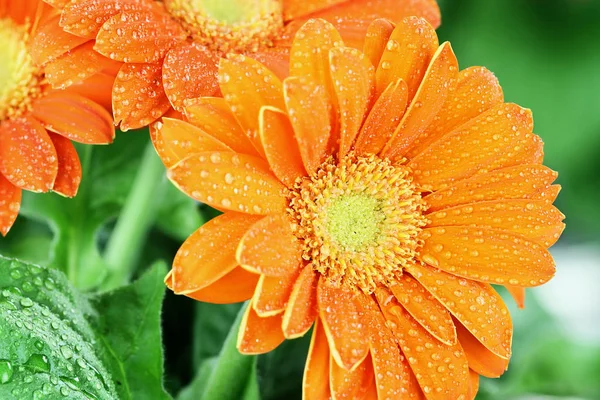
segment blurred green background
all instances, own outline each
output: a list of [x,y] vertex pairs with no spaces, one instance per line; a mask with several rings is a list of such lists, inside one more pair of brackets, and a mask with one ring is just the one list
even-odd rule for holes
[[[482,379],[479,399],[600,399],[600,292],[596,286],[600,281],[600,151],[600,0],[439,0],[443,18],[439,34],[441,41],[450,40],[462,68],[474,65],[486,66],[498,76],[507,100],[533,109],[536,131],[545,141],[546,164],[558,171],[562,190],[556,204],[566,216],[567,229],[552,252],[557,262],[557,275],[548,285],[528,291],[526,310],[517,310],[511,299],[507,299],[515,324],[513,357],[508,372],[499,380]],[[53,194],[24,196],[22,215],[7,238],[0,240],[0,253],[60,268],[77,287],[85,291],[96,290],[113,267],[102,257],[115,226],[115,218],[124,206],[133,182],[144,168],[143,154],[148,145],[148,131],[120,133],[112,146],[79,148],[85,174],[77,197],[69,201]],[[202,385],[203,372],[210,369],[239,306],[217,306],[197,303],[168,292],[163,311],[163,340],[166,356],[166,386],[179,400],[194,399],[193,385]],[[150,227],[148,235],[141,235],[141,249],[131,248],[133,260],[138,256],[136,276],[156,259],[171,260],[181,242],[204,221],[215,215],[209,208],[199,206],[176,190],[164,177],[158,182],[150,182],[148,201],[155,204],[150,214],[139,218],[140,232]],[[258,383],[263,400],[298,398],[307,338],[284,343],[276,352],[260,357],[251,372],[261,377]]]

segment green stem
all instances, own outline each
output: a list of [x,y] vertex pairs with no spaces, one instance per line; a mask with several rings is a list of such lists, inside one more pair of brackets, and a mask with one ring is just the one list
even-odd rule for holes
[[240,311],[235,321],[231,327],[220,353],[215,367],[207,382],[201,400],[211,400],[215,399],[224,400],[237,400],[243,395],[248,384],[248,379],[254,379],[252,373],[255,356],[241,355],[237,349],[237,338],[243,316],[247,307],[249,307],[248,302]]
[[139,256],[147,234],[155,219],[156,206],[161,197],[161,183],[164,179],[165,169],[150,142],[146,148],[136,177],[117,222],[114,230],[108,241],[104,254],[105,260],[109,269],[109,273],[107,278],[100,288],[102,290],[110,290],[126,284],[135,270]]

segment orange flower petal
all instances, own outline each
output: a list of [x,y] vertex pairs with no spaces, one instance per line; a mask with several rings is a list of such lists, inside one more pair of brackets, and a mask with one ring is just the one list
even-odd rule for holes
[[94,49],[101,54],[114,60],[130,63],[153,63],[163,59],[169,49],[186,38],[186,34],[180,24],[167,14],[158,14],[151,11],[124,11],[106,20],[97,34]]
[[348,0],[309,0],[305,1],[291,0],[283,0],[283,16],[286,21],[307,15],[313,12],[328,8],[336,4],[344,2]]
[[272,171],[282,183],[291,188],[297,179],[307,175],[307,173],[304,167],[294,132],[293,128],[287,115],[282,111],[272,107],[265,106],[261,108],[260,115],[260,137],[265,154]]
[[408,99],[412,100],[420,85],[431,59],[438,48],[438,38],[432,26],[423,19],[415,17],[408,17],[399,22],[390,37],[385,50],[382,55],[376,73],[376,93],[381,93],[392,82],[402,79],[408,84]]
[[392,159],[401,159],[406,153],[417,137],[433,122],[435,117],[442,108],[449,94],[455,87],[458,75],[458,62],[448,41],[438,48],[431,61],[420,85],[401,122],[390,141],[383,150],[383,154]]
[[243,318],[238,335],[237,346],[238,350],[243,354],[261,354],[266,353],[274,349],[285,340],[281,328],[281,323],[282,315],[278,314],[274,316],[265,317],[261,317],[257,314],[252,306],[248,305]]
[[364,54],[356,49],[348,48],[332,48],[329,53],[331,77],[339,108],[340,116],[340,149],[338,154],[340,158],[349,152],[362,124],[374,91],[374,68]]
[[70,140],[60,135],[55,134],[48,132],[49,136],[52,141],[58,157],[58,170],[56,179],[52,190],[55,192],[67,197],[74,197],[77,193],[79,185],[81,181],[82,173],[81,165],[77,151]]
[[432,294],[410,275],[404,274],[397,279],[396,284],[389,287],[389,289],[398,301],[411,315],[416,320],[432,335],[442,342],[448,345],[453,345],[456,341],[456,333],[452,319],[446,308],[439,303]]
[[470,379],[469,396],[470,399],[473,400],[476,398],[479,387],[479,374],[474,371],[470,369],[469,372]]
[[103,107],[80,95],[65,93],[61,91],[53,91],[33,102],[32,107],[32,115],[38,120],[50,131],[55,132],[71,140],[86,144],[107,144],[112,142],[115,136],[115,131],[111,116]]
[[56,16],[42,25],[33,38],[30,47],[30,53],[32,60],[36,65],[40,66],[54,60],[65,53],[88,41],[89,39],[78,37],[64,31],[59,25],[60,16]]
[[357,299],[368,320],[368,331],[370,352],[373,364],[377,392],[380,399],[411,398],[420,398],[418,394],[422,393],[406,359],[403,355],[393,334],[389,328],[389,324],[385,319],[379,306],[371,296],[359,296]]
[[246,135],[233,115],[229,106],[223,98],[203,97],[202,98],[190,99],[185,102],[184,112],[187,119],[206,133],[214,137],[225,144],[236,152],[251,155],[259,155],[251,141]]
[[10,182],[0,173],[0,233],[4,236],[6,236],[16,219],[18,215],[20,208],[22,193],[21,189],[17,187]]
[[324,87],[304,78],[290,77],[284,80],[284,96],[290,120],[299,146],[300,154],[306,170],[310,174],[314,173],[327,157],[328,153],[332,126],[330,121],[331,107],[327,100],[327,94]]
[[519,165],[504,168],[474,176],[468,179],[460,181],[449,187],[431,194],[425,197],[429,211],[435,211],[455,206],[477,202],[504,199],[536,199],[542,197],[537,194],[546,189],[557,178],[557,173],[542,165]]
[[363,48],[363,52],[374,67],[378,66],[382,55],[385,49],[389,39],[394,29],[394,24],[386,19],[376,19],[369,26],[365,38],[365,42]]
[[369,338],[364,333],[362,310],[355,304],[354,299],[355,294],[340,288],[332,288],[322,276],[318,283],[317,292],[320,319],[323,323],[323,327],[327,335],[332,356],[339,365],[348,370],[355,368],[368,355]]
[[505,230],[520,235],[545,246],[549,247],[557,241],[564,227],[562,222],[564,215],[554,207],[548,204],[543,200],[516,200],[499,200],[475,203],[453,207],[432,213],[427,216],[429,220],[428,227],[458,225],[485,228],[493,228]]
[[63,8],[60,22],[60,26],[66,31],[78,36],[92,39],[95,38],[101,28],[106,21],[113,16],[126,11],[131,11],[154,10],[159,11],[163,7],[154,2],[135,0],[105,0],[101,1],[91,0],[80,0],[67,3]]
[[261,275],[256,288],[254,299],[252,305],[257,314],[261,317],[271,316],[282,313],[285,310],[293,288],[299,273],[298,269],[285,276],[271,277]]
[[51,140],[43,126],[32,117],[25,116],[17,119],[8,119],[1,122],[0,129],[0,172],[13,184],[23,189],[35,192],[46,192],[52,189],[58,170],[57,153]]
[[306,265],[301,270],[290,295],[288,304],[283,317],[282,327],[285,338],[291,339],[303,336],[310,328],[317,316],[317,299],[316,295],[318,275],[314,270],[311,265]]
[[407,266],[408,271],[431,293],[478,339],[491,351],[500,357],[509,358],[511,354],[512,326],[510,315],[502,299],[490,285],[457,277],[439,270],[417,265]]
[[459,180],[496,169],[522,164],[536,164],[542,152],[543,143],[537,135],[531,133],[533,125],[531,112],[514,104],[503,104],[493,108],[451,133],[442,137],[407,164],[413,171],[415,182],[424,189],[433,190],[442,189]]
[[525,308],[525,295],[526,297],[525,288],[521,287],[509,285],[504,285],[504,286],[517,304],[518,308],[523,309]]
[[172,282],[172,289],[177,294],[187,294],[203,289],[221,278],[237,267],[237,263],[235,259],[235,253],[239,242],[246,231],[257,221],[259,217],[232,212],[228,212],[213,219],[203,225],[191,235],[186,240],[178,251],[173,262]]
[[264,106],[272,106],[279,109],[284,109],[285,105],[283,99],[281,82],[271,71],[254,59],[240,55],[230,54],[227,59],[220,59],[218,76],[221,92],[246,134],[252,141],[261,154],[264,154],[260,140],[259,131],[259,117],[260,109]]
[[169,101],[164,91],[162,81],[162,68],[160,64],[124,64],[119,71],[115,80],[113,88],[113,105],[114,121],[116,125],[120,124],[120,129],[124,131],[131,129],[137,129],[148,125],[160,118],[170,107]]
[[488,349],[464,327],[461,323],[457,321],[456,326],[459,341],[464,350],[468,360],[470,369],[484,376],[491,378],[498,378],[507,370],[509,362],[509,358],[502,358],[492,352]]
[[283,212],[287,206],[287,202],[283,192],[286,188],[272,175],[266,162],[256,157],[228,152],[201,152],[193,155],[181,161],[170,169],[167,175],[178,188],[192,198],[220,209],[244,212],[244,213],[265,215]]
[[444,345],[436,339],[414,319],[410,315],[405,309],[393,300],[390,304],[383,306],[380,301],[385,318],[389,321],[391,328],[419,383],[428,400],[436,400],[457,399],[468,393],[469,379],[469,372],[467,359],[462,349],[458,343],[452,346]]
[[302,249],[300,243],[293,233],[290,219],[287,214],[274,214],[261,219],[246,232],[239,244],[236,255],[239,264],[250,271],[270,276],[288,276],[302,265]]
[[281,80],[285,79],[289,74],[289,47],[284,46],[283,44],[277,43],[274,47],[270,48],[260,49],[256,52],[246,54],[250,57],[258,61],[265,66],[277,76]]
[[323,379],[329,375],[330,354],[328,340],[321,322],[317,318],[313,332],[305,366],[303,378],[303,386],[302,391],[304,399],[329,400],[331,396],[329,384],[329,379]]
[[121,64],[101,55],[93,50],[93,42],[89,41],[69,51],[47,64],[44,68],[45,77],[54,88],[63,89],[75,84],[83,82],[87,84],[87,79],[100,72],[107,69],[113,69]]
[[178,162],[193,154],[201,152],[218,151],[227,152],[232,150],[227,146],[213,137],[207,134],[202,130],[193,125],[178,119],[164,117],[161,121],[155,123],[151,129],[151,134],[153,143],[167,168],[171,167]]
[[424,242],[420,255],[421,260],[434,267],[459,276],[483,282],[499,284],[508,284],[527,287],[540,285],[551,279],[555,272],[555,265],[551,255],[543,246],[511,233],[497,230],[459,226],[444,227],[425,229],[421,236]]
[[407,154],[408,158],[413,158],[442,136],[486,111],[493,106],[503,103],[503,92],[495,75],[484,67],[470,67],[459,72],[457,85],[451,92],[443,106],[430,125],[415,141]]
[[230,304],[245,301],[252,298],[260,276],[247,271],[240,267],[237,267],[205,288],[185,294],[185,296],[189,297],[198,301],[220,304]]
[[373,378],[373,367],[370,356],[368,356],[352,370],[347,370],[341,367],[334,361],[332,356],[329,364],[330,366],[329,377],[332,400],[343,399],[362,399],[366,393]]
[[162,77],[164,84],[164,90],[173,107],[179,111],[183,111],[184,101],[188,99],[214,95],[219,91],[217,80],[218,60],[214,53],[208,50],[206,47],[187,42],[183,42],[168,51],[164,60],[162,70]]
[[98,104],[110,111],[112,107],[112,89],[116,74],[111,75],[109,72],[103,71],[88,78],[83,82],[76,84],[74,84],[63,90],[64,93],[72,93],[81,95]]
[[389,84],[385,91],[381,94],[371,109],[362,127],[354,147],[359,154],[376,154],[380,152],[392,136],[406,110],[408,92],[406,83],[400,79]]

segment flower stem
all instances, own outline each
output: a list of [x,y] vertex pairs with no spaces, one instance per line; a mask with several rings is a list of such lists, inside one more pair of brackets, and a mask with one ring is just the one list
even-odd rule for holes
[[165,169],[150,142],[146,148],[137,174],[113,232],[108,241],[104,254],[105,261],[109,269],[107,278],[99,288],[104,291],[116,288],[127,283],[135,270],[142,247],[147,234],[154,221],[157,203],[161,196],[161,184],[164,180]]

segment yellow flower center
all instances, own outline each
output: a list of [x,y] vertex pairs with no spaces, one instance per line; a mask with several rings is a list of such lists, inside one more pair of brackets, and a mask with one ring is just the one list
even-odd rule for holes
[[215,51],[219,51],[223,53],[236,52],[255,52],[261,48],[273,46],[273,41],[283,28],[282,6],[280,1],[274,0],[165,0],[166,7],[170,14],[181,22],[184,27],[195,41]]
[[408,167],[375,156],[361,157],[350,154],[336,164],[333,159],[327,160],[312,177],[299,180],[288,193],[289,205],[288,211],[295,222],[295,232],[303,243],[303,258],[310,262],[313,268],[326,277],[334,285],[361,289],[364,293],[372,293],[378,286],[390,284],[406,264],[414,259],[419,242],[417,236],[426,221],[424,216],[425,204],[413,184]]
[[32,100],[41,94],[41,73],[33,64],[32,60],[27,48],[28,35],[26,26],[17,25],[11,18],[2,18],[0,22],[0,47],[2,51],[2,62],[0,62],[0,120],[17,116],[29,108]]

